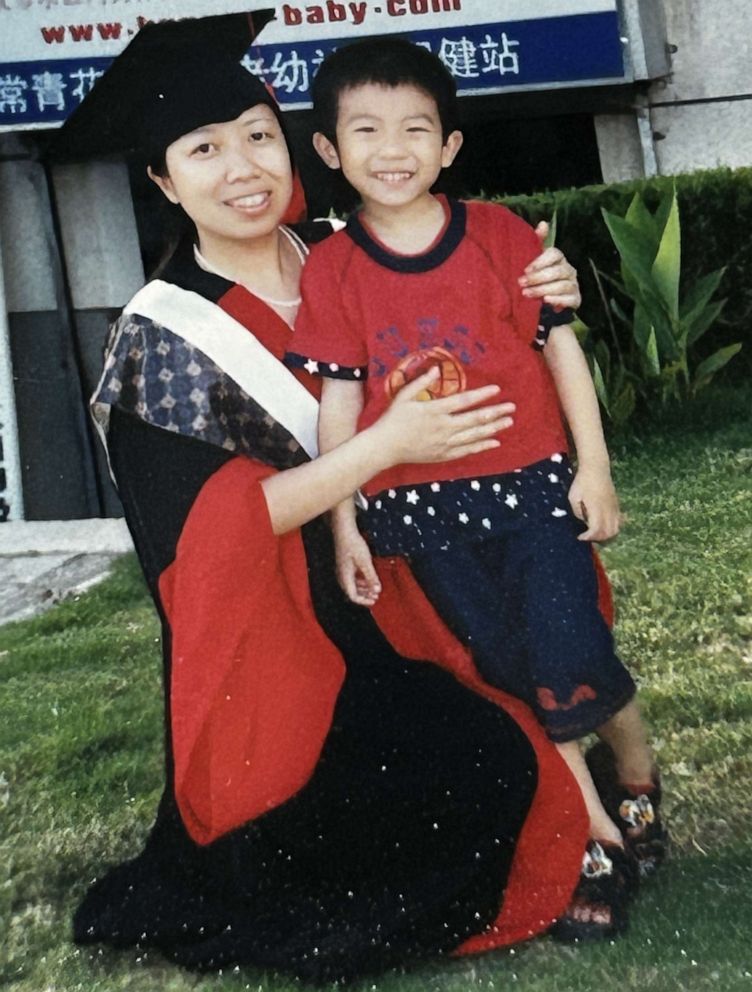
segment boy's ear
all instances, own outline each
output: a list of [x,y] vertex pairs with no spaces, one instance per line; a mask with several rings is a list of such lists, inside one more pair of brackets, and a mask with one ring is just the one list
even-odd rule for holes
[[173,184],[169,176],[161,176],[154,172],[150,165],[146,167],[147,175],[159,188],[169,201],[175,204],[179,204],[179,200],[175,192]]
[[443,146],[441,161],[442,168],[447,168],[451,166],[459,151],[462,146],[464,139],[462,132],[455,130],[449,134]]
[[340,159],[336,148],[332,141],[322,133],[317,131],[313,136],[313,146],[320,157],[330,169],[336,170],[341,168]]

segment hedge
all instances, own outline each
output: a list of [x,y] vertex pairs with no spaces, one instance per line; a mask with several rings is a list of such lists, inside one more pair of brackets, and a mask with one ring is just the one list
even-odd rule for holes
[[752,319],[752,168],[731,169],[721,168],[673,177],[656,177],[617,184],[585,187],[521,196],[496,198],[533,224],[557,214],[557,243],[578,270],[583,296],[580,317],[594,329],[604,328],[604,313],[592,274],[589,259],[608,274],[617,275],[619,264],[618,256],[601,215],[601,206],[623,216],[635,191],[641,190],[650,208],[654,209],[664,191],[676,183],[682,229],[682,285],[723,265],[727,268],[720,290],[720,297],[728,297],[727,305],[717,325],[703,339],[702,352],[710,353],[722,345],[742,340],[745,348],[729,366],[730,374],[735,378],[752,370],[752,341],[749,330]]

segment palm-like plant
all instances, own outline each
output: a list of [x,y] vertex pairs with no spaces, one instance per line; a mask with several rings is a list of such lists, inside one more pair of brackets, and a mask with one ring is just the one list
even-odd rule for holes
[[[593,267],[612,335],[612,346],[602,339],[590,349],[596,390],[611,419],[622,422],[630,417],[639,396],[649,402],[657,398],[663,403],[695,395],[741,349],[740,343],[724,346],[702,361],[694,362],[694,347],[719,317],[726,300],[713,300],[725,270],[719,269],[700,279],[686,292],[681,293],[681,232],[678,202],[674,188],[665,195],[654,213],[649,210],[639,193],[635,194],[624,218],[602,209],[603,217],[620,257],[620,280],[611,277]],[[630,333],[623,347],[613,318],[628,326]],[[609,299],[603,284],[609,284],[617,294]]]

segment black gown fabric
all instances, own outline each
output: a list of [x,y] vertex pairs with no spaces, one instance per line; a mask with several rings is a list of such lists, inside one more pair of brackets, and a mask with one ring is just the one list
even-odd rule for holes
[[[208,844],[195,843],[182,821],[175,799],[170,720],[171,632],[160,596],[159,580],[174,558],[188,514],[206,483],[238,454],[201,440],[165,430],[113,404],[107,437],[111,464],[140,561],[163,623],[166,708],[166,786],[146,848],[135,858],[104,873],[89,890],[74,917],[75,941],[155,948],[179,964],[200,969],[217,969],[237,964],[276,969],[315,983],[351,978],[455,950],[469,936],[480,933],[498,916],[518,837],[535,794],[537,771],[534,752],[526,736],[502,709],[460,685],[452,675],[433,665],[406,661],[393,651],[368,612],[351,605],[337,587],[329,529],[320,518],[302,529],[312,602],[318,622],[345,659],[346,674],[319,760],[309,781],[293,797]],[[206,298],[209,289],[226,289],[196,269],[194,282]],[[237,581],[243,581],[243,560],[237,561]],[[242,623],[244,618],[227,615],[226,624]]]

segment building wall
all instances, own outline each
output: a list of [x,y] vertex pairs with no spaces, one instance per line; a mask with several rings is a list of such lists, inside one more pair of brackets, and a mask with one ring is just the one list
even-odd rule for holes
[[[11,354],[23,506],[11,506],[11,517],[33,519],[67,519],[116,513],[119,505],[108,481],[104,458],[95,442],[86,411],[86,397],[91,393],[101,366],[101,355],[109,320],[144,282],[126,167],[118,163],[92,163],[47,169],[38,159],[34,138],[0,134],[0,267],[2,271],[7,321],[3,328]],[[9,445],[9,427],[2,439]]]
[[[80,164],[63,165],[53,168],[52,179],[58,208],[59,224],[69,296],[70,309],[77,352],[78,374],[85,399],[91,395],[101,374],[103,349],[110,323],[145,281],[127,168],[123,162],[97,161]],[[91,445],[99,512],[108,516],[122,513],[119,501],[110,480],[104,452],[98,441]]]
[[645,163],[645,142],[652,138],[657,173],[669,175],[723,165],[733,167],[752,165],[752,32],[749,28],[749,0],[663,0],[667,39],[671,52],[671,74],[647,87],[644,104],[649,118],[647,129],[640,134],[637,112],[625,108],[624,113],[595,118],[605,182],[633,178],[650,172]]
[[[7,313],[7,325],[12,363],[21,476],[25,517],[40,519],[68,519],[97,512],[91,485],[91,474],[87,473],[86,428],[77,377],[69,323],[66,317],[65,297],[47,173],[34,156],[33,143],[5,135],[0,142],[0,243]],[[19,516],[18,507],[13,507],[13,516]]]
[[667,174],[722,165],[734,167],[752,164],[752,31],[749,27],[749,2],[745,0],[665,0],[668,40],[677,50],[672,56],[672,75],[666,82],[653,85],[650,94],[651,114],[660,171]]

